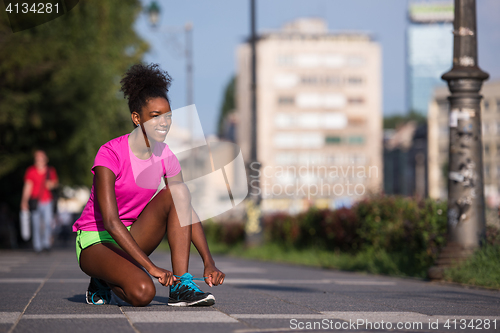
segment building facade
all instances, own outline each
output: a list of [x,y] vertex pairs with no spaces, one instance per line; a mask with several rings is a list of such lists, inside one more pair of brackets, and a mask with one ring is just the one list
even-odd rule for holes
[[424,1],[421,0],[417,1],[410,1],[409,10],[409,20],[410,22],[407,33],[408,91],[408,109],[422,114],[426,114],[434,89],[439,86],[443,86],[446,84],[441,79],[441,75],[451,69],[452,65],[453,49],[453,29],[454,7],[452,1]]
[[[260,180],[264,210],[287,210],[293,213],[306,209],[312,204],[322,207],[336,207],[340,205],[348,205],[372,192],[381,191],[382,174],[381,50],[379,44],[365,33],[330,33],[322,19],[299,19],[286,25],[279,31],[260,34],[257,44],[257,151],[260,168]],[[250,71],[251,57],[249,44],[242,44],[237,51],[237,140],[246,161],[250,161],[251,128],[250,91],[251,75]]]
[[[484,82],[481,92],[483,99],[481,105],[482,134],[483,146],[484,186],[486,204],[490,207],[497,207],[500,202],[499,198],[500,180],[500,81]],[[428,117],[428,132],[429,138],[428,143],[429,197],[437,199],[447,199],[448,160],[449,138],[449,104],[447,99],[449,92],[447,88],[443,87],[435,90],[433,99],[429,106]]]
[[428,196],[427,172],[427,124],[419,124],[414,121],[409,121],[399,126],[398,129],[384,130],[384,193],[390,195],[396,195],[413,196],[419,198],[424,198]]

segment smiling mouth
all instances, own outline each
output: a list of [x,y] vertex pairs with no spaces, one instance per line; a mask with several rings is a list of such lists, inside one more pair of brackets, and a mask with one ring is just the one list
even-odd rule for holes
[[167,129],[163,129],[163,130],[158,129],[155,131],[161,134],[167,134]]

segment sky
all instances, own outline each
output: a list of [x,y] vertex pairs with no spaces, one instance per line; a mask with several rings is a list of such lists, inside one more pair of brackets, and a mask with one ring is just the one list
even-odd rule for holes
[[[206,135],[215,133],[220,108],[222,103],[224,88],[236,71],[236,47],[250,35],[250,0],[185,0],[181,1],[167,0],[156,0],[161,8],[160,20],[157,28],[152,28],[146,13],[139,15],[135,25],[137,33],[150,44],[150,50],[145,57],[145,61],[157,63],[174,78],[169,95],[172,101],[172,109],[186,106],[186,63],[182,52],[184,39],[182,29],[187,22],[191,22],[193,26],[194,100]],[[370,33],[382,47],[383,103],[383,115],[401,114],[406,112],[406,87],[405,42],[407,23],[407,0],[256,0],[257,12],[257,31],[278,30],[286,23],[300,17],[319,17],[325,19],[330,31],[358,31]],[[497,59],[500,52],[500,0],[477,0],[478,42],[479,66],[490,75],[490,79],[500,79],[500,63]],[[141,0],[145,8],[152,0]]]

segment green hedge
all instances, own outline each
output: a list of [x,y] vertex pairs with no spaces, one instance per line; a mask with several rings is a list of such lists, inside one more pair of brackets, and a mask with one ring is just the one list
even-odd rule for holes
[[[404,275],[424,277],[428,268],[434,263],[445,244],[447,227],[446,203],[433,200],[417,200],[413,198],[393,196],[374,196],[356,204],[352,207],[333,210],[325,210],[313,209],[297,215],[291,215],[283,213],[268,215],[263,218],[263,236],[266,244],[274,244],[284,249],[305,250],[315,249],[337,254],[350,255],[354,258],[365,258],[369,261],[373,261],[375,257],[387,257],[383,266],[395,266],[389,270],[383,268],[381,272],[398,271],[397,275]],[[225,224],[205,223],[207,237],[211,243],[225,244],[233,246],[243,243],[244,237],[244,225],[241,221]],[[493,227],[487,227],[486,242],[492,246],[500,247],[500,231]],[[357,266],[375,265],[374,261]]]

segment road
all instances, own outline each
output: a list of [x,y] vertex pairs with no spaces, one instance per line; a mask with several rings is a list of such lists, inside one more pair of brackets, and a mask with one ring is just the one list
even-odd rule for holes
[[[217,299],[213,307],[172,308],[167,306],[168,289],[157,283],[157,296],[149,306],[142,308],[112,305],[95,306],[86,304],[84,297],[89,278],[79,270],[74,252],[69,250],[56,250],[48,254],[37,255],[28,251],[0,251],[0,332],[247,332],[278,332],[295,331],[318,332],[332,331],[357,332],[369,331],[382,332],[500,332],[500,291],[474,289],[410,279],[393,278],[254,261],[225,257],[215,257],[218,266],[228,276],[223,286],[210,288],[202,282],[201,289],[211,291]],[[189,272],[198,277],[202,276],[203,268],[200,258],[192,256]],[[151,259],[159,265],[170,268],[169,253],[155,252]]]

